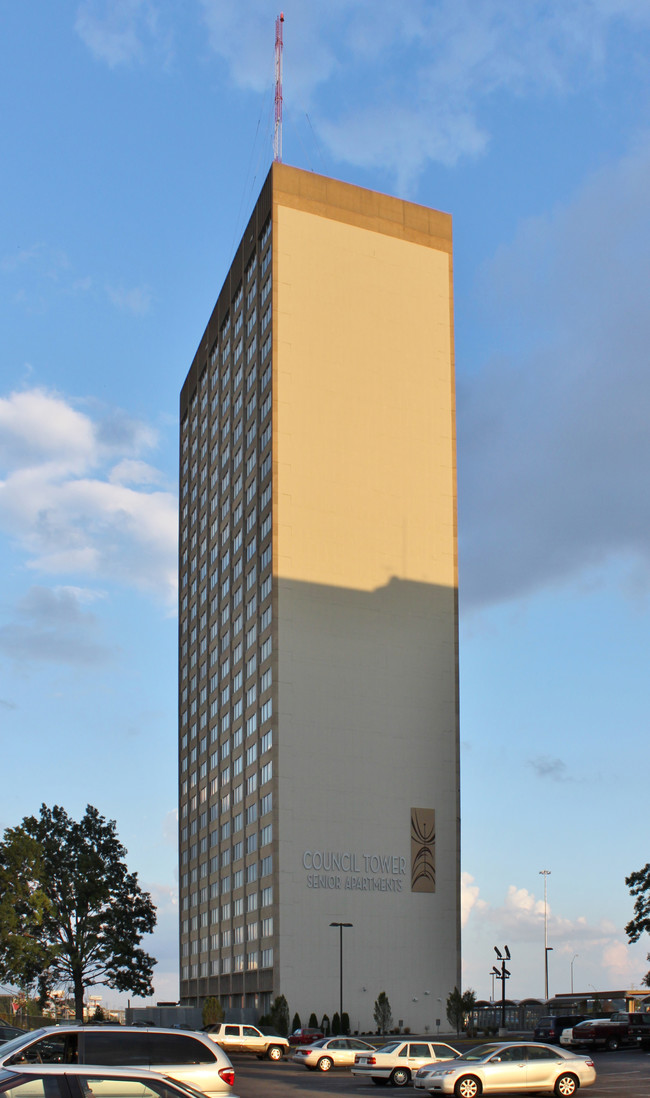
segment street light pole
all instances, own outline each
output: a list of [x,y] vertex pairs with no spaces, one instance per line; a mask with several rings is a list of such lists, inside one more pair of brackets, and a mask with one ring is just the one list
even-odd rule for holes
[[570,966],[570,975],[571,995],[574,991],[574,972],[573,968],[575,959],[580,955],[575,954],[572,958]]
[[544,950],[545,972],[545,1000],[548,1001],[548,953],[549,951],[547,933],[547,878],[551,871],[546,869],[538,872],[544,877]]
[[340,1000],[339,1019],[342,1031],[343,1027],[342,1016],[343,1018],[343,928],[352,927],[353,923],[343,922],[331,922],[330,927],[339,927],[340,953]]

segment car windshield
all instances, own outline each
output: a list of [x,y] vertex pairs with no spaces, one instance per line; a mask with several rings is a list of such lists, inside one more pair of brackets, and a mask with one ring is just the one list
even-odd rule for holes
[[378,1053],[389,1053],[395,1051],[399,1047],[401,1047],[402,1042],[391,1042],[377,1049]]
[[0,1045],[0,1053],[4,1059],[14,1051],[19,1049],[41,1036],[45,1035],[46,1031],[43,1029],[38,1029],[22,1035]]
[[499,1050],[502,1046],[495,1044],[478,1046],[468,1051],[457,1058],[456,1062],[461,1061],[469,1061],[474,1062],[484,1060],[488,1058]]

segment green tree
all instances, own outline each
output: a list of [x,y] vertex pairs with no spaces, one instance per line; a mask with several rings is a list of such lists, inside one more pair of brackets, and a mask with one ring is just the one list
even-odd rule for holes
[[297,1011],[294,1015],[291,1025],[291,1033],[298,1029],[302,1028],[302,1024],[301,1021],[300,1016]]
[[25,817],[19,827],[6,829],[0,848],[0,979],[25,991],[37,990],[43,1003],[52,988],[64,982],[73,986],[76,1018],[82,1021],[84,990],[99,983],[140,996],[151,995],[154,959],[140,948],[141,938],[155,928],[156,914],[150,896],[139,888],[136,874],[128,872],[124,859],[126,851],[117,838],[115,821],[108,821],[89,805],[79,823],[71,819],[62,807],[41,805],[40,817]]
[[468,989],[462,994],[456,986],[453,991],[448,996],[446,1004],[446,1009],[447,1017],[451,1025],[455,1027],[458,1035],[464,1023],[465,1016],[470,1013],[474,1006],[476,1001],[476,997],[475,993],[472,989]]
[[270,1014],[272,1021],[271,1023],[281,1036],[287,1036],[289,1032],[289,1007],[285,996],[282,994],[275,998],[271,1008]]
[[389,1031],[392,1027],[393,1023],[392,1013],[389,1001],[385,991],[381,991],[374,1005],[373,1016],[375,1024],[378,1030],[382,1035]]
[[202,1009],[202,1021],[204,1026],[215,1024],[223,1022],[225,1014],[223,1007],[219,999],[214,996],[209,996],[204,1002]]
[[349,1015],[347,1012],[343,1012],[341,1019],[341,1032],[346,1035],[349,1035],[350,1031],[350,1026]]
[[341,1023],[339,1013],[335,1012],[332,1018],[332,1024],[331,1028],[333,1036],[338,1036],[341,1032]]
[[[635,917],[626,925],[625,930],[629,940],[633,942],[637,942],[644,932],[650,934],[650,863],[647,863],[641,870],[634,872],[624,880],[632,896],[636,897],[634,907]],[[648,971],[641,981],[646,987],[650,987],[650,971]],[[646,959],[650,961],[650,952]]]
[[325,1036],[330,1036],[330,1021],[328,1015],[324,1014],[321,1021],[321,1030]]
[[318,1029],[318,1022],[316,1014],[312,1012],[309,1017],[308,1028]]

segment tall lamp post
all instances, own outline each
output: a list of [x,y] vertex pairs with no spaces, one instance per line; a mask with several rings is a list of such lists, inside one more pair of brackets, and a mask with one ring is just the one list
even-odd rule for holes
[[343,1018],[343,928],[353,927],[353,924],[348,922],[331,922],[330,927],[339,927],[340,955],[340,1002],[339,1017],[341,1028],[343,1027],[342,1016]]
[[544,877],[544,950],[545,972],[545,1000],[548,1001],[548,952],[552,950],[552,947],[548,947],[547,928],[547,878],[551,871],[546,869],[538,872]]
[[504,946],[505,958],[497,946],[493,947],[501,964],[501,969],[494,965],[492,971],[495,978],[501,981],[502,986],[501,1003],[501,1027],[504,1031],[506,1027],[506,1000],[505,983],[511,974],[506,967],[506,960],[510,961],[510,952],[507,945]]
[[571,995],[574,991],[574,967],[573,969],[575,959],[580,955],[575,954],[572,959],[570,966],[570,975]]

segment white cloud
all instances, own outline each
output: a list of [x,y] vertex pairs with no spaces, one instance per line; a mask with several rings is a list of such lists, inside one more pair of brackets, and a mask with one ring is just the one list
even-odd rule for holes
[[159,14],[159,5],[150,0],[84,0],[78,6],[75,24],[75,30],[94,56],[108,64],[111,68],[141,60],[147,44],[152,41],[156,42],[160,37]]
[[[328,4],[291,4],[285,6],[285,105],[294,104],[295,114],[311,111],[318,131],[336,157],[361,166],[386,165],[397,176],[399,189],[407,188],[428,160],[453,165],[460,157],[478,155],[490,139],[481,116],[482,101],[499,92],[517,96],[565,95],[599,76],[607,57],[608,39],[613,30],[635,32],[650,26],[650,11],[641,0],[581,0],[568,6],[563,0],[530,0],[525,5],[506,0],[412,0],[398,9],[392,0],[333,0]],[[274,6],[269,0],[248,0],[233,6],[218,0],[200,0],[213,51],[226,61],[235,84],[258,91],[271,86]]]
[[84,575],[103,580],[110,580],[148,590],[172,605],[176,586],[177,513],[175,495],[170,491],[150,488],[163,480],[155,470],[136,455],[155,444],[156,435],[148,426],[118,413],[93,418],[57,394],[34,388],[0,400],[0,458],[6,474],[0,484],[0,525],[28,554],[28,566],[45,574],[74,576]]
[[474,877],[464,871],[461,875],[461,926],[465,927],[473,911],[478,912],[484,911],[487,905],[484,901],[479,899],[479,887],[474,882]]
[[650,281],[650,139],[646,138],[624,160],[594,176],[568,204],[522,225],[515,240],[486,269],[478,289],[491,338],[501,349],[468,380],[458,382],[459,474],[459,521],[461,533],[461,593],[463,608],[510,599],[584,575],[594,580],[612,562],[633,576],[636,593],[650,578],[650,507],[644,473],[650,463],[648,348],[650,333],[647,287]]
[[[510,885],[502,902],[493,905],[481,899],[479,886],[471,875],[463,874],[463,967],[465,982],[478,988],[485,987],[487,967],[485,960],[494,961],[493,944],[508,944],[513,962],[507,966],[513,974],[507,993],[515,997],[541,993],[543,984],[544,900],[525,887]],[[549,903],[547,909],[548,942],[552,948],[550,959],[551,986],[558,990],[569,991],[570,963],[575,960],[575,989],[582,993],[591,985],[603,989],[636,986],[648,969],[644,957],[648,945],[628,943],[622,929],[609,919],[603,918],[592,921],[583,915],[570,919],[555,913]]]
[[115,287],[107,286],[106,291],[110,300],[118,309],[131,313],[135,316],[142,316],[148,313],[151,307],[152,297],[150,289],[146,286],[127,289],[123,287]]

